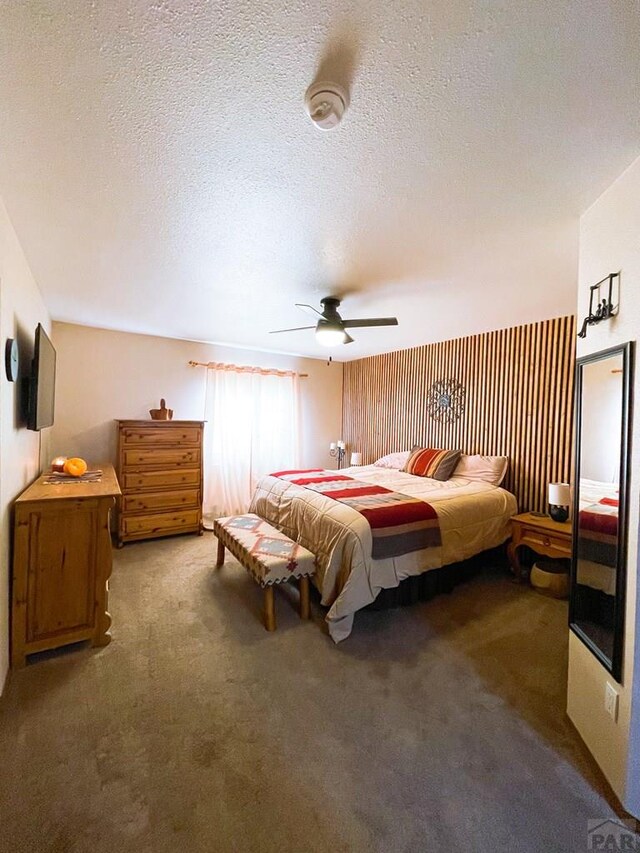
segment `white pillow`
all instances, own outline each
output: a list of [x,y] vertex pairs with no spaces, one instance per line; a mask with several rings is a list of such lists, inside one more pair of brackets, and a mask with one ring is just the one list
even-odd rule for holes
[[467,455],[463,454],[452,476],[457,477],[463,477],[470,480],[475,481],[487,482],[496,486],[500,485],[506,474],[508,466],[508,457],[502,456]]
[[405,466],[412,451],[407,450],[389,454],[382,457],[373,463],[376,466],[384,468],[401,470]]

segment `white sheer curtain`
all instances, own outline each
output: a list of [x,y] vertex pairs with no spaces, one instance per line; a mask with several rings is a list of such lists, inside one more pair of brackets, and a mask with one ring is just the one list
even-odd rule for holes
[[205,406],[204,513],[208,527],[213,518],[247,511],[254,487],[260,477],[273,471],[299,467],[300,446],[299,425],[299,376],[294,373],[281,374],[226,366],[207,369],[206,401]]

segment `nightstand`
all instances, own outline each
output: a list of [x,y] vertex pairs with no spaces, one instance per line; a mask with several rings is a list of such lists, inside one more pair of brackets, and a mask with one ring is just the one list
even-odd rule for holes
[[512,539],[508,546],[507,551],[511,569],[518,580],[522,580],[522,569],[518,555],[518,549],[522,546],[527,546],[537,553],[553,558],[563,558],[570,559],[572,555],[572,526],[570,521],[559,523],[546,516],[541,517],[528,513],[522,513],[512,518]]

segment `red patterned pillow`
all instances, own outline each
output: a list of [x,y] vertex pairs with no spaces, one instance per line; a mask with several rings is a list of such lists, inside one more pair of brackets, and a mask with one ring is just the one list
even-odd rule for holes
[[426,477],[441,481],[445,481],[449,479],[456,467],[461,456],[461,450],[447,450],[428,448],[414,447],[406,464],[402,470],[407,473],[422,477]]

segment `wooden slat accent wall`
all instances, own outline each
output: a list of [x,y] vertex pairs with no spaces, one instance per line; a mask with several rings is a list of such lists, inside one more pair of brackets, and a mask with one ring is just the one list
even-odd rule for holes
[[[546,510],[548,482],[570,482],[573,435],[573,402],[575,347],[575,317],[570,316],[420,347],[344,363],[343,436],[350,450],[361,450],[365,465],[387,453],[417,445],[460,449],[469,454],[507,455],[511,461],[504,487],[516,494],[521,511]],[[425,405],[428,390],[434,381],[451,378],[461,382],[466,389],[465,412],[455,423],[444,424],[429,418]]]

